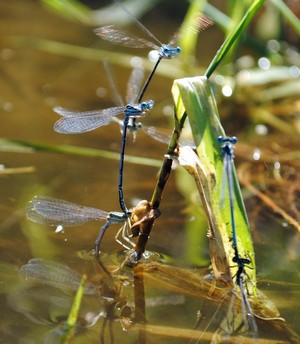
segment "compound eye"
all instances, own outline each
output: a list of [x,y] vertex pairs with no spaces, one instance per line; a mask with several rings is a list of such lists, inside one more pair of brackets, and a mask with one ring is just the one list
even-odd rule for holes
[[237,137],[233,136],[232,138],[231,136],[231,142],[232,144],[236,144],[238,140]]
[[141,109],[144,110],[148,108],[148,104],[145,102],[143,102],[139,105],[141,105]]

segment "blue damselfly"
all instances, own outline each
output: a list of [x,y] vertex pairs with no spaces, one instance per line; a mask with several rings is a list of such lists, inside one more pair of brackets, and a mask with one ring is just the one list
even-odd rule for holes
[[129,238],[129,231],[131,227],[129,215],[128,213],[118,212],[107,212],[99,209],[80,205],[67,201],[50,197],[48,196],[38,195],[40,196],[34,196],[30,202],[25,207],[25,211],[27,218],[34,222],[51,226],[58,227],[58,226],[67,227],[77,226],[90,221],[95,221],[104,220],[106,221],[100,230],[95,243],[95,254],[98,258],[101,241],[106,231],[111,224],[123,224],[122,226],[115,236],[117,242],[127,249],[131,249],[119,239],[120,234],[124,240],[133,247],[134,245]]
[[[251,260],[248,258],[244,258],[240,256],[238,245],[234,209],[234,149],[233,145],[237,143],[237,139],[235,136],[231,137],[218,136],[218,141],[221,146],[221,154],[223,158],[223,167],[221,197],[221,205],[223,208],[225,199],[226,183],[228,190],[231,226],[234,255],[232,261],[237,264],[237,271],[235,277],[235,283],[239,288],[241,296],[241,307],[242,313],[241,317],[237,317],[231,316],[232,319],[238,319],[239,326],[232,325],[232,328],[236,334],[243,330],[251,335],[253,339],[257,340],[258,329],[254,317],[248,297],[248,293],[246,284],[247,276],[245,268],[250,268]],[[233,299],[235,300],[236,296],[235,291],[233,291]],[[235,302],[232,300],[232,307]]]
[[181,48],[174,46],[177,37],[174,35],[168,44],[164,44],[149,30],[117,0],[118,5],[122,7],[123,9],[141,30],[152,39],[152,41],[147,39],[138,37],[132,34],[128,34],[124,32],[119,30],[112,25],[105,26],[98,28],[94,30],[97,35],[102,39],[131,48],[152,48],[158,52],[158,58],[143,87],[138,98],[139,103],[143,97],[146,90],[159,64],[162,59],[171,59],[176,56],[181,52]]
[[53,110],[57,113],[62,116],[54,125],[54,131],[65,134],[76,134],[91,131],[112,122],[115,116],[123,113],[123,123],[122,140],[120,156],[119,183],[118,182],[119,201],[121,209],[124,213],[128,212],[124,199],[123,192],[123,171],[127,128],[130,118],[142,117],[148,110],[152,109],[154,102],[153,100],[137,103],[135,102],[138,95],[138,88],[134,81],[139,79],[140,70],[138,68],[134,68],[127,85],[127,95],[126,97],[127,105],[122,105],[102,110],[84,111],[83,112],[70,110],[60,107],[55,107]]
[[[144,85],[137,101],[140,102],[158,66],[162,59],[171,59],[176,56],[181,52],[181,48],[175,45],[179,35],[176,32],[172,37],[168,44],[163,43],[148,29],[124,6],[119,1],[115,1],[127,14],[135,23],[151,40],[145,38],[141,38],[131,34],[119,30],[112,25],[104,26],[94,30],[97,35],[102,39],[131,48],[151,48],[157,51],[158,55],[157,60]],[[205,29],[213,24],[213,21],[204,15],[199,13],[190,30],[195,32]]]
[[221,154],[223,158],[223,169],[221,189],[221,207],[225,206],[224,205],[226,186],[227,183],[229,198],[230,214],[232,233],[233,247],[236,253],[237,247],[237,238],[235,222],[234,213],[234,190],[233,171],[234,149],[233,145],[238,142],[236,136],[230,137],[225,137],[219,136],[218,141],[221,145]]

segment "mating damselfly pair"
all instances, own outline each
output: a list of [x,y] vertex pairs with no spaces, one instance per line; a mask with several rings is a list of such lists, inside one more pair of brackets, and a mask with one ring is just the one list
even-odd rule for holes
[[[99,209],[80,206],[73,203],[44,196],[37,196],[26,207],[28,217],[34,221],[55,226],[71,226],[80,224],[90,220],[106,219],[105,223],[101,228],[95,244],[95,252],[97,256],[104,233],[111,224],[122,223],[122,229],[118,233],[122,232],[125,242],[121,244],[127,249],[134,245],[130,239],[132,229],[131,216],[131,210],[126,207],[123,192],[123,171],[127,129],[137,130],[136,119],[142,117],[147,111],[153,109],[154,100],[141,101],[159,63],[163,59],[169,59],[175,56],[180,52],[180,48],[172,45],[163,45],[146,29],[142,30],[157,41],[159,45],[134,37],[130,37],[111,26],[95,29],[97,35],[103,39],[130,47],[150,47],[158,50],[158,59],[140,92],[136,82],[139,71],[135,69],[128,83],[126,104],[122,101],[115,107],[102,110],[80,112],[58,107],[54,109],[62,118],[56,122],[54,129],[58,132],[66,134],[82,133],[87,132],[108,124],[116,119],[116,115],[123,114],[122,125],[122,137],[120,157],[120,165],[118,177],[118,189],[121,212],[105,212]],[[232,261],[238,265],[238,270],[234,280],[240,289],[247,319],[254,319],[245,288],[246,267],[252,262],[247,258],[240,256],[236,237],[237,237],[234,219],[233,197],[234,193],[232,181],[232,171],[230,167],[233,162],[233,150],[232,145],[236,142],[229,138],[218,139],[222,145],[222,153],[224,160],[224,175],[227,180],[229,196],[233,245],[235,254]],[[252,327],[257,326],[253,320]]]
[[[134,20],[138,27],[152,39],[152,41],[127,34],[111,26],[101,27],[95,30],[96,34],[103,39],[115,43],[128,47],[139,48],[151,48],[157,50],[158,54],[158,58],[143,87],[141,88],[143,76],[143,71],[142,67],[138,66],[134,68],[128,82],[127,87],[126,106],[116,88],[114,79],[107,63],[104,65],[112,88],[112,96],[115,100],[117,106],[101,110],[85,111],[77,111],[71,110],[61,107],[55,107],[54,111],[62,117],[54,124],[54,130],[59,133],[68,134],[79,134],[91,131],[114,121],[120,122],[121,127],[122,137],[118,178],[118,186],[119,202],[122,213],[114,212],[100,216],[99,212],[93,212],[93,216],[101,218],[107,218],[108,223],[114,223],[119,222],[130,217],[130,212],[125,203],[123,192],[123,180],[124,160],[127,130],[128,128],[134,132],[142,126],[136,124],[136,118],[142,117],[147,111],[152,109],[154,102],[153,100],[141,101],[158,65],[162,59],[171,59],[180,53],[181,49],[174,45],[175,39],[174,37],[169,44],[163,44],[142,24],[123,7],[126,13]],[[54,221],[54,214],[60,202],[64,210],[67,205],[72,208],[68,202],[50,199],[46,199],[45,196],[38,197],[32,200],[31,208],[29,217],[34,220],[47,223],[47,217],[51,215],[51,221]],[[205,17],[201,15],[198,24],[198,29],[204,29],[212,23]],[[35,210],[42,207],[47,204],[54,206],[54,211],[45,212],[40,210],[36,217],[32,214]],[[66,219],[63,214],[63,218],[58,217],[57,221],[63,221],[62,226],[70,225],[70,218]],[[118,120],[115,116],[123,114],[123,120]],[[76,216],[74,222],[78,222]],[[42,220],[41,215],[46,218]],[[149,129],[152,134],[153,130]],[[104,231],[100,231],[103,235]]]
[[60,133],[69,134],[77,134],[87,132],[108,124],[114,120],[116,115],[123,114],[122,133],[122,141],[120,155],[120,163],[118,184],[119,200],[121,210],[125,213],[129,212],[124,200],[123,189],[123,178],[124,160],[126,141],[126,137],[128,125],[132,131],[137,131],[136,118],[143,116],[147,110],[151,110],[154,104],[154,100],[142,101],[145,92],[159,64],[162,59],[170,59],[180,53],[181,49],[178,47],[173,47],[172,42],[168,44],[163,44],[142,24],[124,8],[130,17],[134,19],[138,27],[157,43],[131,35],[131,36],[111,26],[106,26],[96,29],[95,32],[102,39],[128,47],[139,48],[152,48],[158,51],[158,59],[154,66],[143,87],[141,89],[141,83],[143,76],[142,68],[134,68],[128,83],[126,100],[127,104],[126,106],[115,87],[115,83],[112,77],[112,73],[108,70],[108,66],[106,63],[106,70],[113,89],[112,96],[118,106],[101,110],[85,111],[83,112],[71,110],[56,106],[53,110],[63,117],[55,123],[54,130]]
[[[98,236],[95,242],[95,254],[98,255],[101,241],[106,230],[111,224],[121,223],[123,224],[116,236],[116,241],[120,243],[125,248],[129,249],[128,242],[132,248],[133,244],[129,239],[129,232],[131,227],[130,220],[131,212],[125,204],[123,193],[123,173],[127,128],[129,123],[130,130],[135,131],[137,130],[136,122],[132,120],[144,115],[146,111],[150,110],[155,103],[151,100],[142,102],[138,102],[142,97],[150,80],[147,80],[142,92],[139,97],[139,92],[143,76],[143,68],[138,66],[133,69],[127,85],[127,95],[126,97],[127,105],[123,102],[117,90],[108,64],[105,65],[108,77],[115,92],[113,96],[118,106],[102,110],[86,111],[83,112],[75,111],[60,107],[55,107],[53,110],[62,116],[54,125],[54,130],[59,133],[68,134],[78,134],[91,131],[114,121],[121,123],[122,139],[118,185],[119,201],[122,212],[106,212],[96,208],[86,207],[66,201],[46,196],[36,196],[26,205],[26,213],[28,218],[32,221],[57,227],[59,226],[66,227],[75,226],[93,220],[106,219],[105,223],[101,228]],[[111,27],[105,27],[101,29],[101,37],[109,40],[118,42],[118,37],[126,35],[115,29],[115,40],[111,35],[112,31]],[[167,45],[164,45],[163,51],[159,56],[158,62],[163,58],[170,58],[175,55],[175,51],[180,52],[179,48],[174,50],[171,47],[169,53],[167,53]],[[123,121],[118,121],[115,116],[123,113]],[[136,42],[133,46],[138,47],[138,40],[131,38],[131,43]],[[118,239],[121,232],[126,244]],[[147,47],[154,47],[148,44]],[[107,32],[106,36],[103,31]],[[154,66],[157,67],[158,63]]]

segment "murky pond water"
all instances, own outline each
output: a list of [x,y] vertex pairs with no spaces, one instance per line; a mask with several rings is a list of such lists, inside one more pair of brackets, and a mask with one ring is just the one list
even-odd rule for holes
[[[0,343],[55,343],[59,324],[68,314],[76,288],[69,285],[70,278],[77,287],[79,280],[77,273],[87,273],[90,283],[99,283],[99,268],[93,264],[90,253],[99,230],[99,224],[89,223],[81,227],[67,228],[58,234],[45,226],[32,223],[25,218],[24,206],[34,195],[43,194],[108,211],[119,210],[117,187],[119,158],[90,157],[77,155],[45,152],[0,152],[1,162],[5,168],[27,167],[29,169],[0,175],[1,195],[0,227],[1,239],[0,264],[1,316]],[[42,39],[60,42],[94,49],[102,47],[91,28],[65,19],[47,10],[37,1],[14,1],[0,3],[1,51],[0,109],[1,117],[0,138],[43,143],[51,145],[70,145],[98,149],[118,154],[120,147],[120,128],[114,123],[92,132],[80,135],[61,135],[53,132],[53,124],[59,118],[51,109],[57,105],[80,110],[113,107],[101,59],[71,57],[67,47],[59,47],[60,53],[46,52],[46,48],[33,46]],[[249,219],[255,228],[254,237],[259,277],[263,290],[275,303],[289,324],[299,332],[300,315],[298,311],[299,273],[299,234],[283,225],[268,208],[263,215]],[[182,185],[188,189],[189,178],[178,187],[176,182],[180,177],[175,172],[171,174],[160,209],[162,214],[156,223],[148,245],[149,250],[160,253],[161,257],[153,259],[183,267],[206,267],[209,261],[206,239],[194,239],[195,228],[201,225],[207,231],[200,214],[181,193]],[[147,335],[148,343],[168,343],[199,342],[190,334],[179,329],[192,329],[197,320],[197,311],[205,309],[204,294],[198,296],[192,291],[180,286],[179,270],[172,271],[178,280],[178,286],[162,278],[171,272],[161,271],[159,263],[154,262],[153,268],[158,274],[156,278],[145,275],[146,317],[149,325]],[[139,286],[130,269],[125,270],[120,278],[124,280],[115,304],[109,304],[109,294],[99,295],[99,290],[85,296],[80,313],[86,323],[79,327],[75,343],[136,343],[146,343],[146,333],[142,327],[132,325],[124,314],[135,307],[135,321],[139,315]],[[139,131],[135,143],[129,138],[126,153],[130,156],[150,158],[149,165],[126,163],[124,174],[124,193],[129,206],[135,206],[140,199],[151,199],[159,168],[167,147]],[[170,91],[172,79],[158,76],[147,92],[147,97],[155,98],[156,108],[142,120],[147,125],[170,127],[171,119],[169,111],[172,106]],[[56,261],[63,265],[52,265],[49,275],[55,271],[64,278],[69,272],[71,277],[60,285],[53,276],[53,282],[27,281],[20,275],[20,269],[33,258],[41,258],[43,263]],[[116,267],[121,264],[124,257],[123,250],[113,239],[119,227],[113,225],[107,232],[102,243],[103,259],[109,266]],[[124,94],[130,69],[116,64],[114,68],[122,95]],[[167,38],[180,23],[179,18],[170,18],[161,28]],[[273,332],[273,328],[262,322],[262,331]],[[146,22],[155,29],[154,14]],[[249,211],[255,213],[255,205],[249,201]],[[212,43],[218,46],[219,36]],[[210,54],[202,59],[209,62]],[[111,50],[120,50],[114,46]]]

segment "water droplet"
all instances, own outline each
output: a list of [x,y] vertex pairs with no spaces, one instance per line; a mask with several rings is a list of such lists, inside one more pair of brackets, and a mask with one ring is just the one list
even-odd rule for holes
[[231,96],[233,92],[232,88],[228,85],[226,85],[222,87],[222,93],[225,97],[229,97]]
[[263,57],[258,60],[258,64],[259,68],[261,68],[263,70],[268,70],[270,68],[271,64],[269,59],[265,57]]
[[254,150],[253,154],[253,158],[256,162],[257,161],[260,159],[261,155],[261,152],[258,148]]
[[267,135],[268,133],[268,127],[266,125],[262,124],[258,124],[254,127],[256,128],[254,129],[256,134],[263,136]]
[[98,87],[96,90],[96,94],[99,98],[103,98],[107,95],[107,91],[106,88],[102,87]]

